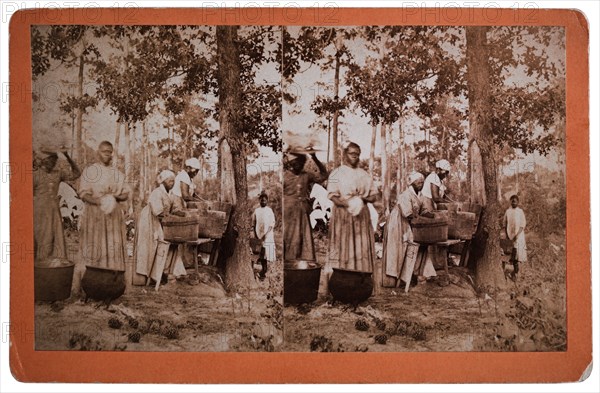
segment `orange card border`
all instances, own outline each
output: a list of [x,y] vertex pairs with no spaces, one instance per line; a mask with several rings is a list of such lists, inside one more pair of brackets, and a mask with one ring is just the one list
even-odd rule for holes
[[[10,366],[15,379],[25,382],[234,383],[421,383],[567,382],[578,381],[592,360],[591,263],[590,242],[589,88],[588,27],[584,14],[572,10],[533,10],[458,8],[320,8],[130,8],[50,9],[21,10],[13,14],[10,23],[9,71],[11,196],[10,213],[11,246],[10,287]],[[33,250],[32,181],[31,177],[32,137],[30,26],[39,24],[174,24],[208,25],[231,24],[292,25],[516,25],[562,26],[566,29],[566,75],[567,116],[566,141],[567,173],[567,348],[566,352],[524,353],[460,352],[397,353],[306,353],[122,352],[34,351],[33,255],[25,250]]]

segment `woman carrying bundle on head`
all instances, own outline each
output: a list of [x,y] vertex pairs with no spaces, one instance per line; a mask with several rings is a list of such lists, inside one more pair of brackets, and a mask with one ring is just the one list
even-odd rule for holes
[[[34,166],[33,175],[34,219],[34,258],[37,262],[52,257],[67,258],[62,218],[60,210],[58,193],[60,182],[76,180],[81,175],[81,171],[65,150],[54,149],[49,147],[44,147],[35,152],[36,162]],[[57,168],[58,155],[59,151],[63,154],[70,166],[68,170],[64,168]]]
[[319,184],[325,181],[327,177],[327,170],[324,164],[320,162],[315,153],[311,151],[310,156],[319,170],[319,174],[303,170],[307,161],[307,151],[290,147],[284,158],[284,191],[283,195],[284,211],[283,221],[284,225],[284,260],[315,260],[315,254],[310,217],[311,207],[309,203],[309,198],[312,185],[316,183]]

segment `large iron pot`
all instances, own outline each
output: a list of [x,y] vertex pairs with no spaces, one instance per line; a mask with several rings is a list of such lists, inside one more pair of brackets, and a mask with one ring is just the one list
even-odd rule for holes
[[284,262],[284,303],[295,304],[309,303],[317,300],[320,279],[321,267],[315,261],[296,260]]
[[329,290],[334,299],[343,303],[358,304],[368,299],[371,295],[373,291],[373,280],[372,273],[339,268],[333,268],[333,272],[329,281]]
[[51,302],[53,301],[64,300],[70,297],[75,264],[65,259],[56,258],[55,260],[41,262],[34,265],[34,299],[37,301],[46,301]]
[[125,282],[125,271],[120,271],[100,268],[96,267],[86,266],[86,270],[82,279],[81,286],[87,297],[96,300],[108,302],[118,298],[124,294],[126,285]]

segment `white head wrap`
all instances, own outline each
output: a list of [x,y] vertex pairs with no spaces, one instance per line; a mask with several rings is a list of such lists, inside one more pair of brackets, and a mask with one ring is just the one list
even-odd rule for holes
[[162,183],[168,179],[171,178],[175,178],[175,173],[170,170],[164,170],[158,175],[157,179],[158,183]]
[[408,181],[409,185],[411,185],[415,182],[420,179],[423,179],[424,177],[420,172],[414,171],[410,173],[408,177]]
[[436,168],[438,168],[449,172],[450,170],[451,172],[451,167],[450,163],[446,160],[444,159],[442,159],[436,162]]
[[194,158],[190,158],[185,161],[185,165],[195,169],[200,170],[201,168],[201,166],[199,161],[197,158],[193,157]]

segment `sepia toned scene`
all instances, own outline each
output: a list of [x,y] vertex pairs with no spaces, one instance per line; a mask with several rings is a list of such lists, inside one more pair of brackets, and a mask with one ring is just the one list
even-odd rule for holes
[[36,350],[373,352],[438,351],[566,351],[565,32],[561,27],[445,26],[52,26],[32,27],[34,267]]
[[283,110],[284,172],[284,350],[329,352],[408,351],[566,351],[565,252],[565,39],[562,27],[468,27],[409,26],[287,27],[283,33],[286,57]]
[[279,28],[242,26],[69,26],[34,26],[31,31],[32,42],[34,183],[35,303],[35,350],[153,351],[274,351],[282,346],[282,315],[281,116],[279,64],[280,38]]

